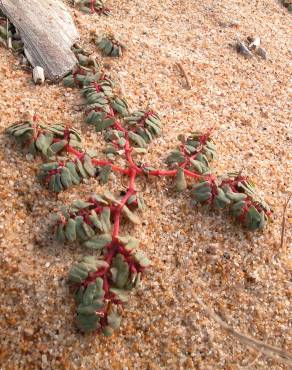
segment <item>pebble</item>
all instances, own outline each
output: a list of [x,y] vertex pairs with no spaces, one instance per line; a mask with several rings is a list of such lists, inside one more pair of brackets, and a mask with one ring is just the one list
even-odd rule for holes
[[28,153],[27,155],[26,153],[26,159],[29,161],[33,161],[34,160],[34,156],[32,154]]
[[28,337],[29,337],[33,336],[34,332],[35,331],[31,328],[25,328],[24,330],[24,334]]

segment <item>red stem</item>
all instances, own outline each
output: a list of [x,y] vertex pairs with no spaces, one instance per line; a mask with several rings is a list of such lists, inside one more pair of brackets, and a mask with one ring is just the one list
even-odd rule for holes
[[128,138],[128,134],[126,132],[126,137],[125,152],[126,158],[129,164],[132,169],[135,169],[136,173],[139,174],[143,172],[141,168],[140,168],[135,164],[131,155],[132,149],[130,146],[130,143]]
[[83,157],[84,153],[80,152],[74,148],[72,147],[68,144],[66,147],[67,153],[69,153],[73,154],[79,158],[77,159],[81,159]]
[[[176,176],[177,172],[177,170],[156,170],[148,172],[148,175],[157,176],[169,176],[173,177]],[[194,173],[191,171],[184,169],[184,173],[186,176],[198,179],[202,179],[204,176]]]
[[[120,172],[120,173],[128,175],[129,173],[129,169],[125,168],[123,168],[113,165],[111,162],[103,160],[92,159],[92,163],[97,166],[111,166],[112,170],[116,172]],[[74,154],[77,158],[81,159],[84,155],[85,153],[80,152],[74,148],[69,145],[67,145],[66,149],[68,153]]]
[[111,166],[112,170],[116,172],[119,172],[123,174],[129,175],[130,171],[130,169],[126,168],[122,168],[118,166],[112,164],[111,162],[103,160],[92,159],[92,163],[97,166]]
[[92,15],[95,11],[94,5],[95,1],[96,0],[91,0],[90,3],[90,9]]
[[127,131],[121,124],[118,120],[116,120],[114,125],[116,129],[123,132],[127,132]]

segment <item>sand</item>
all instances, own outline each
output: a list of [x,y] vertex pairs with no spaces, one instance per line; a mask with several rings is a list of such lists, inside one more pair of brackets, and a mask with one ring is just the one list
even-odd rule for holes
[[[157,110],[165,123],[163,136],[152,144],[144,160],[158,167],[164,167],[163,161],[170,149],[177,145],[177,134],[206,129],[215,124],[217,128],[214,137],[219,155],[214,165],[217,174],[242,170],[251,177],[274,210],[273,220],[263,233],[249,233],[236,226],[223,214],[210,213],[191,206],[188,193],[176,195],[169,180],[150,180],[143,195],[147,206],[141,226],[123,228],[143,241],[143,249],[152,262],[141,287],[132,297],[125,311],[121,329],[111,338],[80,334],[74,325],[75,303],[65,281],[70,265],[86,253],[79,245],[58,245],[47,229],[53,211],[77,198],[86,198],[92,191],[101,192],[107,188],[93,179],[86,184],[55,196],[41,186],[34,177],[42,160],[26,158],[4,133],[4,129],[19,119],[28,111],[33,111],[46,123],[71,123],[82,132],[87,147],[101,148],[104,140],[83,122],[83,116],[76,105],[80,102],[79,92],[56,85],[33,86],[30,74],[19,69],[19,60],[4,49],[0,49],[1,132],[0,141],[1,174],[0,181],[0,238],[1,254],[0,369],[150,369],[237,369],[250,364],[249,369],[289,369],[287,365],[251,350],[223,330],[196,301],[197,295],[237,331],[292,352],[291,316],[291,262],[289,251],[292,242],[291,221],[291,205],[287,209],[286,247],[280,248],[282,210],[291,181],[292,170],[291,81],[291,15],[276,1],[198,1],[188,0],[140,1],[108,0],[106,5],[112,9],[112,17],[88,16],[70,8],[86,48],[98,54],[89,33],[111,31],[128,46],[122,60],[102,59],[114,79],[120,81],[121,88],[133,109],[150,106]],[[267,61],[257,57],[246,59],[229,46],[238,36],[243,39],[258,34],[268,55]],[[192,87],[187,89],[176,65],[177,61],[183,65]],[[119,176],[110,185],[111,189],[121,189]]]

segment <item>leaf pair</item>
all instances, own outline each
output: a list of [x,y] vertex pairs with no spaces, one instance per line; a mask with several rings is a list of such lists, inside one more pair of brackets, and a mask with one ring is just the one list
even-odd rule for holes
[[104,55],[112,57],[121,57],[123,52],[123,49],[125,49],[125,46],[118,41],[112,36],[104,36],[98,39],[97,38],[96,43],[99,49]]
[[49,158],[66,150],[67,144],[74,148],[78,149],[82,148],[81,135],[73,128],[68,128],[63,125],[57,124],[51,126],[47,126],[43,124],[37,125],[29,121],[15,124],[6,129],[7,134],[14,137],[18,143],[27,148],[27,151],[33,155],[40,153],[44,156]]

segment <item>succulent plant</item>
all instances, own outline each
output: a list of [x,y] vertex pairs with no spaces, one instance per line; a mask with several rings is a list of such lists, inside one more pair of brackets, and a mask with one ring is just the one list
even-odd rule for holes
[[[57,240],[61,243],[79,243],[95,255],[83,257],[79,263],[74,264],[69,274],[69,282],[74,286],[77,306],[76,325],[84,332],[100,331],[108,336],[121,325],[121,306],[127,303],[130,291],[139,285],[150,262],[141,250],[139,241],[130,235],[120,236],[120,226],[122,222],[129,222],[133,225],[140,225],[140,218],[137,214],[137,210],[143,210],[145,206],[143,199],[136,187],[137,177],[164,176],[173,179],[176,191],[187,193],[187,188],[192,187],[190,193],[193,204],[207,206],[211,209],[227,209],[234,219],[249,230],[258,230],[263,228],[270,215],[269,207],[258,196],[252,183],[245,177],[240,174],[231,174],[220,178],[213,174],[210,164],[216,157],[216,151],[211,136],[212,128],[205,133],[195,132],[187,136],[179,135],[180,145],[168,155],[165,161],[168,168],[158,170],[151,164],[142,161],[141,157],[163,130],[163,124],[157,113],[150,109],[131,112],[127,101],[117,93],[114,82],[102,70],[83,50],[76,48],[81,65],[63,80],[66,86],[79,88],[84,101],[85,121],[97,131],[102,133],[107,145],[105,150],[106,158],[99,158],[96,152],[82,149],[81,137],[75,129],[61,125],[46,125],[35,122],[24,122],[13,125],[5,131],[30,152],[34,154],[41,153],[46,162],[41,165],[38,177],[51,190],[58,193],[78,185],[83,181],[91,177],[99,178],[102,184],[107,183],[113,172],[126,176],[129,182],[119,194],[113,194],[106,189],[101,195],[93,194],[86,200],[76,199],[71,205],[64,207],[55,215],[53,228]],[[118,154],[123,159],[124,167],[118,166],[114,161]],[[79,54],[87,56],[83,59]],[[140,160],[134,159],[136,154]]]

